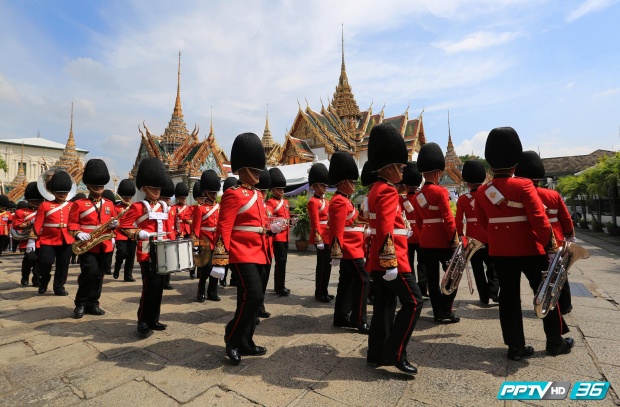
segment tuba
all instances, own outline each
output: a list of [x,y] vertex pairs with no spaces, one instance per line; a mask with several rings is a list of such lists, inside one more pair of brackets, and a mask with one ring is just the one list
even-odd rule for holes
[[568,272],[570,268],[577,260],[590,258],[590,255],[588,251],[575,243],[564,241],[560,241],[562,243],[550,264],[548,270],[543,272],[542,281],[537,291],[533,301],[536,314],[538,318],[543,318],[556,307],[560,292],[567,280]]
[[468,286],[471,295],[473,292],[472,279],[469,268],[469,262],[474,253],[485,246],[484,244],[474,238],[470,238],[465,236],[461,241],[454,252],[442,279],[440,287],[443,294],[448,295],[452,294],[457,289],[464,272],[467,272]]
[[[37,188],[40,193],[46,200],[51,201],[56,199],[53,193],[47,189],[47,184],[51,179],[54,174],[58,171],[65,171],[61,169],[50,169],[45,171],[41,174],[37,180]],[[77,185],[73,177],[69,174],[72,182],[72,186],[66,198],[67,201],[71,199],[76,193],[77,189]]]
[[12,227],[11,226],[10,233],[10,234],[13,240],[20,241],[28,240],[31,236],[30,236],[33,228],[33,224],[31,223],[27,227],[20,229],[16,229]]
[[193,254],[194,264],[198,267],[202,267],[206,266],[209,262],[211,258],[212,254],[211,245],[209,239],[205,238],[206,239],[195,239],[193,249],[194,253]]
[[119,219],[130,209],[131,205],[129,205],[125,208],[114,217],[99,226],[88,234],[92,237],[88,240],[83,241],[79,240],[75,240],[72,244],[72,250],[74,254],[79,255],[83,254],[104,241],[114,238],[115,234],[114,229],[109,229],[109,225],[113,222]]

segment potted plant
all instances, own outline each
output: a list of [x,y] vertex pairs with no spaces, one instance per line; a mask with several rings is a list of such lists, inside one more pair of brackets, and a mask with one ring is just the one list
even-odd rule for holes
[[609,221],[604,224],[603,231],[607,234],[611,234],[613,227],[613,223],[610,221]]
[[579,227],[583,229],[588,229],[589,227],[588,221],[587,220],[582,218],[583,219],[579,220]]
[[293,208],[291,211],[292,218],[295,218],[292,230],[293,235],[297,238],[295,244],[298,251],[304,251],[308,249],[309,245],[308,239],[310,231],[310,221],[307,209],[307,204],[308,200],[306,195],[299,195],[293,199],[289,200]]
[[603,225],[597,219],[593,217],[591,223],[592,228],[591,229],[596,232],[602,232],[603,230]]

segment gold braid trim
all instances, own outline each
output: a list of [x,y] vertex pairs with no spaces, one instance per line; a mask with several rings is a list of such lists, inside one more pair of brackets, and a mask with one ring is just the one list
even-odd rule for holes
[[557,253],[558,250],[557,241],[554,234],[553,229],[550,225],[551,233],[550,240],[546,248],[546,253],[549,254]]
[[136,228],[132,228],[128,229],[120,229],[122,233],[130,239],[133,240],[138,240],[138,236],[137,236],[140,229]]
[[213,266],[225,266],[229,264],[229,254],[224,245],[223,240],[221,236],[219,236],[213,250],[212,261]]
[[318,230],[315,230],[315,234],[314,235],[315,239],[315,243],[318,244],[324,243],[323,242],[323,240]]
[[391,233],[388,233],[379,253],[380,266],[386,268],[394,268],[398,265],[397,261],[395,248],[393,240]]
[[332,259],[342,259],[343,255],[340,243],[337,237],[334,237],[333,241],[331,246],[330,253]]

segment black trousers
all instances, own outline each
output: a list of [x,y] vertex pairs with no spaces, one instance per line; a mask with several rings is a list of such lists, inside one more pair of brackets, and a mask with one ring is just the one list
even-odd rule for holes
[[156,270],[155,261],[140,262],[143,287],[137,317],[138,315],[138,322],[145,322],[151,324],[159,322],[161,305],[163,295],[164,275],[157,275]]
[[[490,298],[497,296],[499,291],[499,284],[495,268],[488,254],[488,248],[485,247],[475,252],[470,261],[476,285],[480,300],[484,303],[488,303]],[[485,270],[484,265],[486,265],[486,276],[485,274]]]
[[[217,295],[218,291],[218,279],[210,276],[213,267],[211,258],[206,265],[201,267],[197,267],[198,277],[199,277],[198,286],[198,294],[204,294],[206,289],[207,294],[208,295]],[[206,288],[207,278],[209,282],[207,289]]]
[[124,278],[132,277],[135,260],[136,252],[136,240],[116,240],[116,254],[115,259],[114,272],[120,274],[120,270],[124,263]]
[[273,242],[274,258],[275,265],[274,272],[274,289],[277,293],[285,288],[286,267],[288,250],[288,242]]
[[[412,272],[417,271],[417,283],[420,289],[423,293],[427,293],[427,277],[425,265],[424,260],[424,255],[422,250],[419,244],[408,243],[408,259],[410,267]],[[414,268],[414,266],[416,255],[417,253],[417,264]]]
[[328,295],[328,287],[331,274],[331,267],[330,246],[325,243],[323,251],[318,249],[317,250],[315,277],[315,298],[319,298],[324,297]]
[[271,264],[267,264],[263,265],[258,265],[260,276],[262,287],[263,296],[263,300],[260,305],[259,308],[259,312],[266,312],[265,304],[264,303],[264,299],[270,275],[271,269]]
[[364,259],[361,258],[357,259],[342,259],[340,262],[340,273],[336,297],[334,313],[334,323],[340,323],[345,322],[349,313],[351,314],[349,319],[351,326],[358,327],[367,323],[367,304],[370,281],[369,273],[364,268]]
[[32,271],[32,280],[33,284],[39,282],[39,274],[38,263],[39,249],[29,253],[25,253],[22,262],[22,266],[21,271],[22,275],[21,280],[27,282],[29,281],[30,272]]
[[438,249],[436,248],[423,248],[425,268],[427,273],[428,291],[433,311],[434,317],[444,317],[448,315],[452,312],[452,305],[458,289],[449,295],[442,294],[440,290],[440,274],[439,270],[440,266],[445,271],[452,255],[452,248],[446,248]]
[[7,250],[10,241],[10,237],[7,235],[0,235],[0,254],[1,256],[2,252]]
[[[533,292],[537,291],[542,279],[542,271],[547,269],[548,261],[545,255],[539,256],[528,256],[516,257],[490,256],[495,266],[500,286],[499,310],[501,327],[505,344],[512,347],[525,346],[525,340],[523,326],[520,289],[521,272],[525,275]],[[561,335],[568,333],[569,329],[560,313],[560,309],[556,307],[556,309],[548,313],[542,321],[547,339],[547,346],[557,346],[563,343]]]
[[[423,298],[415,279],[414,273],[398,273],[396,280],[388,281],[383,279],[385,271],[373,271],[372,274],[374,282],[375,296],[369,341],[367,358],[368,362],[378,362],[395,363],[407,358],[406,349],[423,307]],[[401,308],[395,316],[396,304],[396,296],[401,304]]]
[[106,253],[97,253],[87,252],[80,255],[80,273],[78,277],[78,290],[75,299],[75,306],[83,305],[89,307],[98,306],[101,293],[103,280],[105,272],[110,266],[112,259],[112,252]]
[[67,280],[69,263],[72,251],[72,246],[69,244],[56,245],[58,246],[41,245],[39,251],[39,270],[41,287],[47,288],[48,285],[51,278],[51,269],[55,261],[55,269],[53,285],[54,292],[58,292],[64,290],[64,286]]
[[252,349],[254,345],[253,339],[259,307],[263,300],[262,282],[260,276],[262,265],[249,263],[230,264],[231,273],[237,278],[237,305],[233,319],[227,325],[225,329],[225,342],[234,348],[245,349]]

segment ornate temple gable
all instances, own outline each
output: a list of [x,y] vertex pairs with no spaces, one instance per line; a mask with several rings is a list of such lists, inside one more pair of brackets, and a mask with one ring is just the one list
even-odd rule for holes
[[330,147],[325,145],[320,131],[312,120],[299,107],[297,115],[294,121],[289,134],[290,135],[296,138],[305,140],[309,144],[311,148],[317,148],[324,147],[327,149]]
[[345,123],[343,123],[333,108],[329,105],[327,110],[322,104],[320,115],[328,121],[332,128],[334,133],[338,135],[350,146],[355,148],[357,139],[355,132],[351,132]]
[[204,170],[211,169],[215,170],[218,175],[223,178],[227,177],[226,160],[222,160],[222,154],[224,159],[226,157],[221,150],[215,141],[215,135],[211,132],[209,136],[202,142],[196,144],[191,152],[185,157],[185,161],[189,167],[190,172],[192,176],[199,176]]
[[342,55],[341,72],[338,84],[335,91],[331,105],[341,119],[347,126],[352,133],[354,133],[358,123],[360,112],[359,108],[353,94],[351,86],[349,84],[346,69],[344,55],[344,31],[342,34]]
[[307,107],[306,112],[309,118],[319,130],[319,134],[323,135],[324,139],[324,145],[327,145],[326,140],[331,144],[332,149],[352,152],[356,152],[356,147],[355,142],[351,141],[346,134],[339,134],[326,117],[321,114],[314,111],[311,108]]
[[195,126],[193,131],[190,136],[184,139],[181,143],[172,153],[170,158],[170,162],[171,170],[174,170],[173,166],[178,166],[188,155],[191,150],[195,145],[199,143],[197,135],[199,131],[199,127]]
[[461,175],[461,171],[455,164],[451,163],[446,163],[446,167],[442,176],[440,180],[439,184],[444,186],[461,187],[464,183]]
[[315,161],[315,156],[307,142],[303,140],[287,135],[284,144],[282,148],[278,165],[283,165],[296,164]]
[[283,145],[278,144],[280,143],[275,143],[274,147],[266,158],[266,162],[268,166],[275,166],[279,165],[283,150]]

